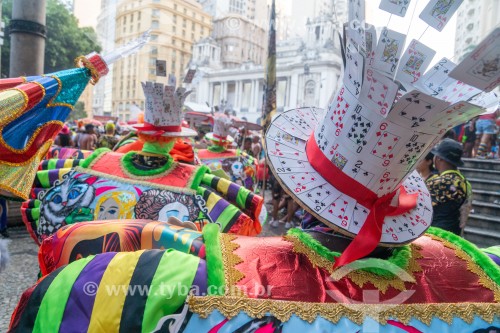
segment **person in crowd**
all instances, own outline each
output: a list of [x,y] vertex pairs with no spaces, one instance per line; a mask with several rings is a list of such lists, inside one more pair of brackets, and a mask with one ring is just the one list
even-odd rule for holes
[[434,157],[434,166],[440,174],[427,180],[427,185],[431,196],[433,209],[434,211],[433,216],[432,225],[454,233],[460,235],[465,225],[470,209],[470,205],[472,197],[471,185],[458,169],[463,163],[461,159],[463,154],[463,147],[459,142],[449,139],[443,139],[439,145],[432,150]]
[[469,158],[471,158],[475,156],[474,147],[476,140],[476,133],[475,124],[478,118],[474,118],[468,122],[464,125],[463,135],[461,141],[464,147],[464,157]]
[[105,127],[105,134],[100,137],[98,144],[98,148],[106,148],[113,149],[118,142],[119,140],[115,134],[115,127],[114,123],[110,122],[108,122]]
[[258,159],[262,158],[261,157],[261,153],[263,152],[262,142],[261,144],[261,139],[258,135],[254,135],[252,139],[252,148],[253,156]]
[[72,134],[68,126],[65,124],[59,133],[54,142],[54,144],[60,147],[73,147],[74,144],[72,138]]
[[426,157],[419,162],[418,163],[416,169],[424,181],[426,181],[437,175],[437,171],[435,168],[433,164],[434,155],[431,151],[425,156]]
[[479,116],[479,118],[476,123],[476,157],[482,159],[487,158],[491,150],[492,144],[492,138],[496,133],[496,129],[495,124],[497,116],[500,116],[499,109],[496,112],[489,114]]
[[97,135],[95,133],[93,124],[88,124],[86,125],[85,126],[85,133],[81,134],[79,138],[78,145],[80,149],[85,150],[94,150],[98,141]]
[[7,219],[8,211],[7,202],[4,198],[0,198],[0,235],[4,238],[9,238],[9,234],[7,230]]
[[79,143],[81,136],[85,133],[85,129],[84,125],[82,121],[78,121],[76,130],[75,131],[73,137],[74,146],[78,148],[79,148]]
[[[272,219],[270,225],[275,228],[282,224],[287,229],[293,228],[293,218],[295,214],[299,207],[297,203],[287,194],[285,192],[281,186],[278,181],[274,180],[272,188],[272,205],[273,203]],[[284,208],[286,208],[285,220],[283,221],[279,219],[279,211]]]
[[247,136],[244,140],[243,149],[244,152],[253,157],[256,157],[253,155],[252,146],[252,138],[248,137]]

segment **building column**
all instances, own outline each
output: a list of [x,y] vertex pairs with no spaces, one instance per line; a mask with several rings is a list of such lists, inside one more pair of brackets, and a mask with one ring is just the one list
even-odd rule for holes
[[298,105],[298,84],[299,86],[298,78],[298,74],[294,73],[292,73],[291,77],[291,81],[290,86],[291,84],[290,91],[291,91],[290,96],[290,107],[293,108],[297,107]]
[[43,74],[46,31],[46,0],[13,0],[12,19],[9,27],[11,44],[10,61],[10,77],[37,75]]

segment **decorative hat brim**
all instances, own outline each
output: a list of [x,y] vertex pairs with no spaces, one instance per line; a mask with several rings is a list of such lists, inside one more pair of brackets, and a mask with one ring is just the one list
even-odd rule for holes
[[[306,151],[306,145],[309,138],[314,139],[311,135],[325,116],[325,109],[307,108],[294,109],[282,113],[273,120],[266,133],[266,142],[268,161],[272,171],[285,191],[294,198],[306,210],[319,220],[340,233],[352,237],[356,237],[371,211],[363,206],[354,199],[338,190],[315,170],[308,159]],[[432,218],[432,206],[431,199],[424,181],[415,170],[401,184],[408,194],[418,193],[417,206],[403,215],[385,217],[379,246],[396,246],[409,243],[422,235],[429,228]],[[299,128],[286,119],[297,119],[298,123],[307,124]]]
[[156,130],[152,130],[148,127],[147,131],[144,129],[145,125],[143,124],[138,124],[136,125],[132,125],[132,127],[136,132],[141,133],[148,135],[156,135],[164,137],[193,137],[197,135],[198,133],[194,130],[190,128],[182,127],[180,132],[170,132],[164,131],[160,129]]
[[213,132],[209,133],[208,133],[204,136],[209,140],[218,143],[222,143],[222,144],[226,143],[230,143],[234,142],[234,138],[231,136],[229,135],[225,138],[227,139],[222,139],[215,137]]

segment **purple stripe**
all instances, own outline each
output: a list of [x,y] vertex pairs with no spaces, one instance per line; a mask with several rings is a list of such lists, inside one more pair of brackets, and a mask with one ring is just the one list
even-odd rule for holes
[[231,183],[228,188],[227,195],[228,200],[232,201],[236,201],[237,195],[239,191],[240,187],[240,186],[234,183]]
[[59,179],[59,170],[57,169],[55,170],[49,170],[48,172],[49,184],[41,184],[45,186],[47,185],[50,186],[53,186],[54,182]]
[[207,278],[206,261],[202,259],[201,258],[193,281],[193,286],[197,286],[197,288],[194,288],[195,294],[195,296],[203,296],[207,295]]
[[217,201],[217,202],[212,209],[209,214],[213,221],[216,221],[222,213],[224,210],[229,204],[228,202],[221,198]]
[[65,164],[66,160],[60,159],[59,158],[56,162],[56,168],[59,169],[64,168],[65,166]]
[[[75,331],[84,332],[88,330],[96,295],[98,289],[88,289],[90,285],[98,287],[103,275],[107,268],[109,263],[117,253],[112,252],[97,255],[93,260],[89,262],[81,272],[74,284],[70,293],[59,330],[59,332],[66,332]],[[90,296],[88,291],[96,292]]]

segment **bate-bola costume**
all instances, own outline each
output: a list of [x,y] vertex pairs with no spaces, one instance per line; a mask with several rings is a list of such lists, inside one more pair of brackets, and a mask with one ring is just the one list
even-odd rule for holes
[[[460,93],[432,96],[426,87],[404,82],[412,90],[395,98],[399,87],[387,70],[397,66],[397,61],[382,68],[377,57],[372,65],[367,56],[386,44],[400,55],[402,45],[388,41],[398,37],[385,29],[376,48],[368,43],[352,43],[350,38],[360,32],[347,27],[345,48],[346,72],[343,84],[333,96],[326,111],[316,108],[300,108],[281,113],[272,122],[266,134],[266,143],[269,165],[283,188],[309,212],[315,221],[303,224],[303,229],[292,229],[283,237],[252,237],[222,233],[217,223],[206,224],[200,234],[191,223],[180,221],[174,226],[160,222],[142,221],[84,222],[64,227],[42,242],[40,257],[44,276],[23,294],[10,322],[10,332],[323,332],[443,332],[478,333],[496,331],[500,326],[500,267],[493,261],[498,252],[494,249],[486,254],[464,239],[439,229],[431,228],[432,208],[429,193],[422,179],[412,171],[416,162],[429,151],[447,129],[483,112],[485,95],[472,100],[474,88],[445,75]],[[351,80],[357,72],[352,66],[367,65],[366,76],[357,84]],[[402,58],[401,66],[422,66],[422,62]],[[373,103],[383,87],[387,87],[382,104]],[[375,30],[367,30],[373,42]],[[101,158],[116,158],[111,153]]]

